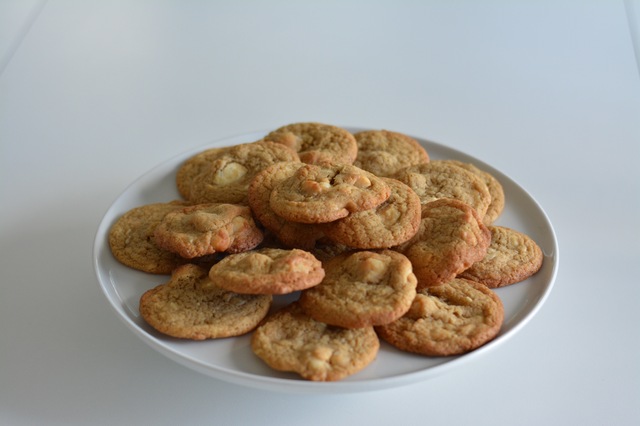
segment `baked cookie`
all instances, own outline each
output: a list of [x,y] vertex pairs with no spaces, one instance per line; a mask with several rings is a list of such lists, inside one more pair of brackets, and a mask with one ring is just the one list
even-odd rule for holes
[[418,288],[439,285],[450,281],[459,274],[484,257],[490,244],[491,234],[474,209],[465,203],[452,199],[440,199],[427,204],[423,207],[422,218],[419,230],[412,240],[396,248],[407,256],[413,265],[413,271],[418,279]]
[[406,168],[400,171],[395,178],[406,184],[414,190],[420,198],[423,206],[432,201],[443,198],[450,198],[462,201],[474,208],[482,219],[486,213],[491,200],[488,188],[482,178],[467,170],[452,163],[440,160],[434,160],[429,162]]
[[263,140],[270,141],[285,145],[297,152],[302,162],[313,164],[324,162],[329,162],[345,164],[352,164],[357,154],[357,145],[354,136],[348,131],[336,126],[311,122],[309,123],[294,123],[279,128],[266,135]]
[[287,294],[314,286],[320,283],[325,275],[322,263],[310,253],[302,250],[296,249],[287,250],[271,248],[262,248],[241,253],[229,255],[217,263],[210,269],[209,274],[212,284],[231,291],[244,294],[269,294],[276,295]]
[[176,183],[178,191],[184,199],[188,200],[192,198],[191,191],[191,185],[195,177],[209,170],[215,161],[233,148],[231,145],[226,147],[218,147],[206,149],[193,155],[181,164],[176,173]]
[[448,356],[462,354],[473,350],[492,340],[499,332],[504,319],[504,310],[502,302],[494,292],[483,285],[472,281],[458,278],[439,286],[425,288],[419,291],[408,312],[401,318],[390,324],[375,327],[380,338],[401,350],[429,356]]
[[145,292],[140,299],[140,314],[147,323],[159,332],[174,337],[186,339],[199,340],[236,336],[251,332],[267,314],[272,302],[272,295],[242,295],[210,285],[207,269],[191,264],[187,264],[175,269],[169,281]]
[[325,324],[311,319],[295,302],[267,317],[252,335],[251,348],[256,355],[272,368],[279,371],[295,372],[305,379],[313,381],[336,381],[359,372],[373,361],[378,353],[380,342],[373,328],[346,329]]
[[176,177],[177,186],[181,195],[193,204],[216,203],[247,204],[247,191],[250,182],[257,173],[271,164],[281,161],[299,161],[298,155],[292,150],[283,145],[270,142],[258,141],[219,149],[209,150],[195,156],[184,163],[177,172]]
[[390,188],[382,179],[370,173],[351,165],[324,163],[320,165],[306,164],[298,169],[288,178],[275,185],[270,195],[270,207],[278,215],[289,221],[307,223],[324,223],[342,218],[351,213],[376,207],[385,201],[390,196]]
[[501,287],[523,281],[533,275],[541,268],[543,261],[543,254],[541,248],[527,235],[506,227],[496,226],[488,226],[491,233],[491,241],[487,253],[483,259],[475,263],[471,267],[460,274],[461,277],[477,281],[491,288]]
[[391,177],[406,167],[429,162],[429,155],[423,146],[415,139],[401,133],[384,130],[371,130],[354,133],[358,148],[357,156],[354,165],[382,177]]
[[389,178],[381,178],[390,187],[390,195],[387,200],[375,208],[353,213],[344,218],[325,224],[322,228],[327,237],[333,241],[353,248],[366,249],[380,249],[387,248],[404,243],[416,234],[421,220],[421,203],[419,198],[411,188],[397,180]]
[[315,246],[317,241],[323,237],[324,233],[318,225],[293,222],[276,214],[270,206],[270,196],[274,187],[294,174],[297,169],[305,164],[300,162],[279,162],[268,167],[257,174],[251,182],[248,189],[248,202],[254,214],[255,218],[283,244],[289,247],[310,250]]
[[403,254],[390,250],[383,250],[378,252],[368,251],[358,251],[338,256],[324,263],[325,277],[320,284],[302,292],[299,302],[307,314],[316,320],[329,324],[346,328],[357,328],[385,324],[393,321],[406,313],[416,293],[416,278],[412,271],[412,264]]
[[490,173],[483,170],[471,163],[466,163],[456,160],[440,160],[442,161],[449,162],[464,168],[482,178],[486,185],[490,195],[491,201],[483,218],[484,225],[490,225],[499,217],[504,209],[505,203],[505,196],[503,187],[499,180]]
[[255,248],[263,239],[263,233],[254,222],[250,208],[246,206],[222,203],[210,203],[191,206],[166,214],[154,231],[154,238],[157,245],[166,250],[176,253],[184,258],[189,259],[219,252],[237,253]]
[[127,266],[144,272],[156,274],[170,274],[173,269],[184,262],[180,256],[158,246],[154,238],[154,232],[161,221],[168,213],[180,210],[188,204],[182,201],[173,201],[165,203],[155,203],[141,206],[131,209],[118,218],[110,229],[108,239],[111,252],[118,261]]

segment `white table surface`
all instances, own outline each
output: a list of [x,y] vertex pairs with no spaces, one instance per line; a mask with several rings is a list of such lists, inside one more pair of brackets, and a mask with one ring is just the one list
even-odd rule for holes
[[[636,0],[454,1],[329,1],[325,2],[253,1],[0,1],[0,271],[0,425],[180,424],[251,425],[351,424],[506,425],[574,424],[587,425],[640,425],[640,154],[640,84],[638,58],[640,2]],[[516,336],[484,356],[427,381],[387,390],[344,395],[293,395],[248,388],[210,378],[174,362],[145,345],[117,318],[100,290],[92,265],[92,244],[103,213],[128,184],[159,162],[217,139],[251,131],[266,130],[297,121],[318,121],[341,125],[391,129],[438,141],[488,162],[520,183],[545,209],[558,235],[561,264],[553,291],[540,311]]]

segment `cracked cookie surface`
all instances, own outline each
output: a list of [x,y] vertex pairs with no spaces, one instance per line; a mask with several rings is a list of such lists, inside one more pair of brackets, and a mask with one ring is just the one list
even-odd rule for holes
[[228,291],[216,286],[210,286],[207,269],[191,264],[187,264],[175,269],[169,281],[145,292],[141,297],[139,306],[140,313],[145,321],[159,332],[177,338],[199,340],[237,336],[251,332],[267,314],[272,302],[272,295],[243,295]]
[[306,123],[295,123],[280,127],[266,135],[262,140],[275,142],[286,146],[298,153],[301,161],[306,163],[313,164],[324,162],[329,162],[345,164],[352,164],[357,154],[357,144],[353,135],[345,129],[336,126],[320,123],[308,122]]
[[325,275],[322,263],[310,253],[299,249],[293,249],[289,250],[272,248],[264,248],[241,253],[229,255],[217,263],[210,269],[209,274],[212,284],[236,292],[246,294],[287,294],[314,286],[320,283]]
[[280,371],[295,372],[305,379],[313,381],[336,381],[359,372],[374,360],[381,344],[372,326],[353,330],[328,325],[311,318],[294,302],[266,318],[263,322],[252,334],[251,345],[253,352],[269,366]]
[[431,356],[448,356],[462,354],[476,349],[494,338],[499,332],[504,320],[504,310],[502,302],[494,292],[482,284],[464,279],[457,278],[442,285],[419,290],[408,312],[401,318],[389,324],[375,328],[381,338],[401,350]]
[[299,302],[304,311],[318,321],[347,328],[358,328],[389,323],[403,315],[409,308],[416,293],[417,281],[410,262],[403,254],[390,250],[380,251],[359,251],[343,254],[323,263],[325,270],[325,278],[320,284],[302,292]]
[[351,213],[376,207],[386,200],[390,194],[390,188],[382,179],[370,173],[351,165],[324,163],[320,165],[306,164],[298,169],[288,178],[275,185],[270,195],[270,207],[278,215],[293,222],[312,223],[325,223],[342,218]]
[[525,234],[506,227],[496,226],[488,226],[491,233],[491,242],[485,257],[460,274],[461,277],[477,281],[491,288],[496,288],[520,282],[535,274],[542,266],[544,256],[541,249],[534,240]]

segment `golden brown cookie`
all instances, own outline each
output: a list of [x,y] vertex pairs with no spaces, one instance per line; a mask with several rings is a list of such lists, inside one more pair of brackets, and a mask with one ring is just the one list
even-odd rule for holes
[[425,288],[419,291],[408,312],[401,318],[390,324],[376,327],[379,337],[401,350],[429,356],[448,356],[462,354],[473,350],[492,340],[499,332],[504,319],[504,310],[502,302],[494,292],[483,285],[472,281],[458,278],[439,286]]
[[370,173],[351,165],[324,163],[320,165],[306,164],[295,171],[291,176],[274,186],[270,196],[270,207],[278,215],[290,221],[306,223],[324,223],[339,219],[351,213],[373,208],[384,202],[390,196],[390,188],[382,179]]
[[283,145],[270,142],[259,141],[222,148],[208,150],[194,156],[183,163],[177,172],[176,181],[179,193],[193,204],[216,203],[247,204],[247,191],[250,182],[257,173],[272,164],[281,161],[299,161],[298,155],[292,150]]
[[325,273],[321,262],[310,253],[299,249],[288,250],[271,248],[264,248],[241,253],[229,255],[217,263],[210,269],[209,274],[212,284],[231,291],[244,294],[269,294],[276,295],[287,294],[314,286],[320,283],[324,277]]
[[312,122],[310,123],[294,123],[279,128],[269,133],[263,140],[270,141],[285,145],[297,152],[302,162],[313,164],[324,162],[329,162],[345,164],[352,164],[357,154],[357,145],[354,136],[348,131],[336,126]]
[[436,160],[406,168],[400,171],[395,177],[413,189],[419,196],[423,205],[441,198],[450,198],[462,201],[474,208],[482,219],[486,213],[491,200],[488,188],[482,178],[467,170],[450,162]]
[[490,225],[499,217],[504,209],[505,203],[505,196],[503,187],[499,180],[490,173],[483,170],[471,163],[466,163],[455,160],[442,160],[462,167],[481,177],[487,186],[490,195],[491,201],[483,218],[484,225]]
[[273,187],[293,175],[297,169],[305,164],[300,162],[280,162],[268,167],[255,176],[248,189],[248,202],[257,220],[281,242],[286,246],[308,250],[313,248],[318,240],[325,236],[319,225],[293,222],[276,214],[270,206],[270,198]]
[[391,177],[404,168],[415,165],[429,162],[429,155],[423,146],[415,139],[401,133],[384,130],[369,130],[360,132],[354,134],[358,148],[358,153],[354,165],[382,177]]
[[250,208],[246,206],[223,203],[210,203],[191,206],[166,214],[154,231],[154,238],[157,245],[166,250],[176,253],[182,257],[189,259],[219,252],[236,253],[252,249],[258,245],[263,239],[263,233],[254,222]]
[[403,254],[390,250],[375,251],[358,251],[338,256],[324,263],[325,277],[320,284],[302,292],[299,303],[308,315],[318,321],[347,328],[357,328],[385,324],[393,321],[406,313],[416,293],[416,279],[410,262]]
[[118,261],[127,266],[144,272],[158,274],[170,274],[173,269],[184,262],[182,258],[176,254],[162,248],[157,245],[154,238],[154,232],[161,221],[168,213],[180,210],[186,206],[186,202],[178,201],[173,201],[166,203],[155,203],[141,206],[131,209],[118,218],[109,231],[109,244],[111,252]]
[[242,295],[209,285],[208,269],[187,263],[173,271],[170,281],[145,292],[140,298],[140,313],[145,321],[156,330],[169,336],[186,339],[199,340],[236,336],[251,332],[267,314],[272,302],[272,295]]
[[378,353],[380,342],[373,328],[346,329],[325,324],[311,319],[295,302],[267,317],[252,335],[251,346],[254,353],[274,370],[295,372],[305,379],[315,381],[336,381],[359,372],[373,361]]
[[391,189],[389,198],[384,202],[375,208],[353,213],[344,218],[325,224],[322,228],[327,237],[333,241],[353,248],[366,249],[380,249],[387,248],[404,243],[416,234],[421,220],[421,206],[420,199],[411,188],[397,180],[388,178],[381,178]]
[[523,281],[533,275],[541,268],[543,261],[543,254],[541,248],[527,235],[509,228],[498,226],[488,226],[491,233],[491,242],[485,257],[460,274],[461,277],[477,281],[491,288],[501,287]]
[[418,280],[418,288],[443,284],[451,280],[457,275],[484,257],[490,244],[491,234],[474,209],[461,201],[450,199],[440,199],[427,204],[423,208],[422,218],[419,230],[414,239],[397,248],[409,258],[413,266],[413,270]]

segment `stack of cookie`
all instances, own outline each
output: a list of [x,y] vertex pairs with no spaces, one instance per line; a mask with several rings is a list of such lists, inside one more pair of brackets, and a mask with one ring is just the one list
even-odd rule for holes
[[[140,299],[140,314],[153,328],[169,336],[197,340],[237,336],[252,333],[251,350],[273,369],[295,372],[307,380],[335,381],[356,373],[374,361],[383,340],[401,350],[428,356],[460,355],[480,347],[499,333],[504,317],[503,304],[493,289],[525,280],[540,269],[543,257],[539,246],[525,234],[493,224],[504,208],[504,193],[498,179],[473,165],[451,160],[431,160],[425,149],[415,140],[401,133],[379,130],[352,133],[340,127],[318,123],[294,123],[275,130],[256,142],[205,150],[184,161],[176,173],[176,185],[183,199],[141,206],[128,211],[113,224],[108,237],[112,253],[122,264],[151,274],[171,274],[169,281],[145,292]],[[293,301],[275,310],[273,300],[285,294]]]

